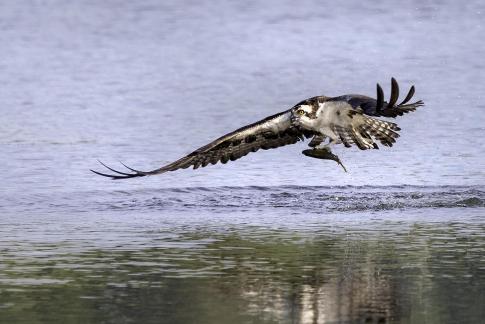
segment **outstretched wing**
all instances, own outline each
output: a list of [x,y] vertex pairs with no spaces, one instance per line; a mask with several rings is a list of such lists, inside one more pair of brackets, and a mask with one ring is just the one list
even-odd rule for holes
[[398,104],[396,104],[399,96],[399,87],[397,82],[393,77],[391,80],[391,94],[389,102],[384,101],[384,94],[381,86],[377,83],[377,99],[361,95],[347,95],[331,98],[328,101],[345,101],[351,105],[355,109],[362,109],[363,113],[367,115],[374,116],[390,117],[394,118],[413,111],[417,108],[424,105],[423,101],[420,100],[413,103],[408,103],[412,98],[414,96],[415,90],[414,86],[411,87],[404,100]]
[[243,127],[221,137],[174,162],[152,171],[139,171],[126,166],[131,172],[122,172],[109,167],[101,162],[102,165],[115,174],[107,174],[92,170],[96,174],[114,179],[124,179],[159,174],[180,169],[188,168],[192,166],[195,169],[220,162],[225,163],[236,160],[252,152],[280,147],[285,145],[292,144],[309,137],[313,136],[313,133],[294,126],[291,122],[291,109],[268,117],[258,122]]

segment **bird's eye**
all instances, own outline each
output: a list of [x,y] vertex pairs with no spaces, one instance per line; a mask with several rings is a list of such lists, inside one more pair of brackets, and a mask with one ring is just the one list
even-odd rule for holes
[[298,111],[297,109],[297,114],[300,115],[300,116],[305,114],[305,111],[303,109],[299,109]]

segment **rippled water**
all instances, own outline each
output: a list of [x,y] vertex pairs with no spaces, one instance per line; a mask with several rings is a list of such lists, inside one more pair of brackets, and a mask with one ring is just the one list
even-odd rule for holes
[[[102,323],[341,323],[345,322],[480,323],[485,317],[485,164],[483,88],[485,84],[483,29],[484,6],[480,1],[456,2],[361,3],[357,1],[336,2],[232,2],[84,1],[75,3],[52,1],[0,2],[0,164],[3,170],[0,191],[0,323]],[[96,158],[115,165],[119,159],[142,170],[158,167],[233,129],[282,110],[309,96],[351,93],[374,94],[376,81],[382,84],[388,96],[390,76],[396,77],[403,88],[415,83],[417,98],[426,101],[423,109],[397,120],[403,130],[396,147],[368,152],[344,148],[336,149],[350,173],[345,173],[334,162],[303,157],[304,144],[250,155],[235,163],[127,181],[108,181],[87,171],[98,166]]]

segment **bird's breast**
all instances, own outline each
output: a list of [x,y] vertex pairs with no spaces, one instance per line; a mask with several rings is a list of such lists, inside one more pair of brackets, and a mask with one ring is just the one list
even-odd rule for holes
[[349,108],[349,106],[347,103],[339,102],[325,102],[320,104],[319,108],[316,114],[316,118],[313,125],[314,130],[324,135],[328,136],[332,138],[336,136],[333,130],[334,126],[338,126],[343,127],[347,126],[348,122],[346,121]]

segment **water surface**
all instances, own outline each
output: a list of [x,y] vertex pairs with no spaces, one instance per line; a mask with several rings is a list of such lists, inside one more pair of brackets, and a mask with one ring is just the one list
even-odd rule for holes
[[[485,78],[483,31],[484,5],[480,2],[380,2],[365,5],[359,2],[238,2],[80,1],[75,3],[53,0],[20,2],[6,1],[0,4],[0,159],[3,172],[0,190],[0,323],[75,323],[84,322],[129,323],[343,323],[347,322],[480,323],[485,316],[485,175],[483,93]],[[362,152],[355,148],[335,150],[350,172],[345,173],[335,163],[302,156],[303,144],[252,154],[234,163],[127,181],[111,181],[91,174],[88,169],[100,167],[95,159],[116,165],[119,160],[140,169],[152,169],[177,158],[227,132],[287,108],[309,96],[351,93],[374,94],[376,81],[382,83],[387,96],[392,75],[406,88],[415,83],[417,98],[425,101],[425,107],[396,121],[403,130],[395,147]]]

